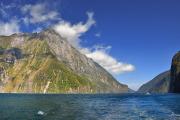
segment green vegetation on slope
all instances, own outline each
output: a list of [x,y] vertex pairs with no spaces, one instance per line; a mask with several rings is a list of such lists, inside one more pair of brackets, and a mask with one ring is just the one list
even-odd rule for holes
[[[23,46],[22,46],[18,48],[22,50],[23,57],[21,59],[17,60],[15,64],[14,65],[4,62],[0,62],[0,67],[4,68],[9,79],[8,80],[4,80],[4,89],[3,87],[4,92],[26,92],[41,93],[45,92],[50,93],[56,93],[75,92],[95,92],[93,91],[92,91],[93,85],[93,83],[89,82],[85,76],[80,76],[76,74],[63,63],[58,61],[55,56],[51,53],[47,44],[46,41],[33,39],[35,40],[26,40]],[[2,38],[0,42],[2,42],[4,46],[5,44],[9,49],[9,44],[8,40],[2,40]],[[6,41],[7,43],[3,42]]]
[[9,36],[0,36],[0,92],[16,92],[20,93],[24,92],[33,93],[113,93],[128,92],[128,86],[120,83],[114,79],[114,77],[110,74],[103,68],[92,60],[88,58],[73,47],[67,40],[63,38],[52,29],[48,29],[39,33],[25,34],[27,33],[16,34]]

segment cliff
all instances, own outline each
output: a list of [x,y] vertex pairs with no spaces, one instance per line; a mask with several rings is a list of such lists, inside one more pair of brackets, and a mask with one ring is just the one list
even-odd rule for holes
[[170,71],[165,71],[167,72],[164,72],[160,74],[154,78],[150,81],[144,84],[139,88],[138,92],[143,93],[148,93],[146,92],[153,93],[167,93],[169,89],[170,77]]
[[30,93],[110,93],[128,92],[128,86],[118,82],[114,79],[112,75],[91,59],[88,58],[73,47],[69,44],[67,40],[63,38],[52,29],[48,29],[40,33],[27,34],[23,33],[19,34],[15,34],[10,36],[0,36],[0,92],[7,92]]
[[176,53],[172,60],[171,69],[171,80],[169,92],[176,93],[180,93],[180,51]]

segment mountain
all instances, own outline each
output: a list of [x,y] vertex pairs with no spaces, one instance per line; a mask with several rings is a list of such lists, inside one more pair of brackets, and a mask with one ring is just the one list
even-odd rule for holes
[[91,59],[82,54],[77,50],[69,44],[67,40],[63,38],[52,29],[47,29],[40,33],[36,33],[28,34],[26,33],[14,34],[10,36],[0,36],[0,92],[5,92],[32,93],[110,93],[128,92],[128,86],[120,83],[115,80],[112,75],[108,73],[105,69]]
[[180,93],[180,51],[178,52],[177,52],[174,56],[172,60],[171,69],[171,78],[170,87],[170,91],[168,92],[176,93]]
[[135,93],[135,91],[134,90],[129,88],[128,91],[128,93]]
[[180,93],[180,51],[178,52],[177,52],[174,56],[172,60],[171,67],[170,71],[168,71],[164,72],[157,76],[153,79],[140,87],[138,91],[139,92],[144,93],[148,92],[153,93],[165,93],[169,92],[174,93]]
[[153,93],[167,93],[169,89],[170,77],[170,71],[165,71],[167,72],[164,72],[160,74],[154,78],[150,81],[144,84],[139,88],[138,92],[143,93],[148,93],[146,92]]

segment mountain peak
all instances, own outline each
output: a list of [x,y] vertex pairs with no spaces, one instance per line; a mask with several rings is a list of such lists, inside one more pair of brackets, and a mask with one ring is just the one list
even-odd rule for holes
[[[56,31],[50,28],[38,33],[9,36],[5,37],[0,37],[0,80],[3,82],[0,85],[1,92],[25,92],[36,93],[34,92],[43,93],[80,93],[103,93],[116,92],[116,93],[128,91],[128,87],[120,83],[114,79],[114,77],[103,68],[92,60],[88,58],[73,47],[69,44],[67,40],[60,36]],[[16,51],[10,49],[12,48],[16,48]],[[20,56],[17,60],[17,55],[22,55]],[[5,52],[10,51],[11,52]]]
[[52,33],[53,34],[57,34],[57,32],[51,27],[50,27],[46,29],[41,32],[41,33],[46,32]]

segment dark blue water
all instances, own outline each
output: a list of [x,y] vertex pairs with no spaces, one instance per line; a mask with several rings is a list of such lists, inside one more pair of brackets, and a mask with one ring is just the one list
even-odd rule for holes
[[0,120],[180,120],[180,95],[174,94],[155,95],[125,94],[119,94],[85,95],[38,95],[16,94],[0,94]]

